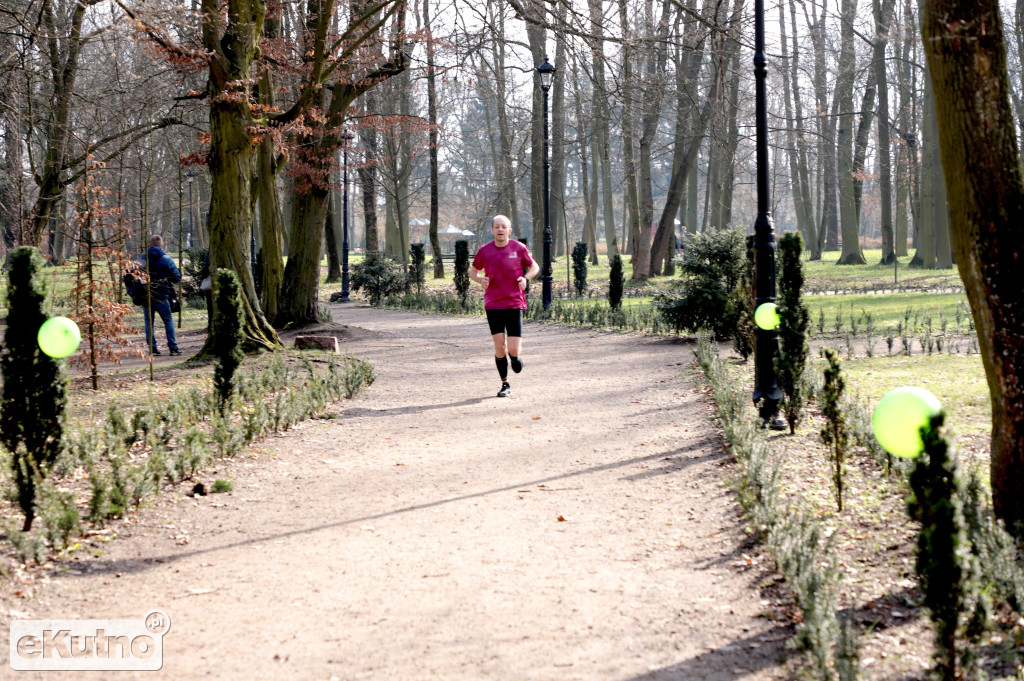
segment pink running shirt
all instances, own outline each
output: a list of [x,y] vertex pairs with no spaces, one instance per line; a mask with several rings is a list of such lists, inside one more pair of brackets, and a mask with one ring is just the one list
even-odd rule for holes
[[489,285],[485,292],[485,309],[527,309],[525,294],[519,287],[518,277],[522,276],[524,269],[531,267],[534,262],[526,246],[518,241],[510,240],[505,247],[499,248],[492,240],[479,249],[471,266],[478,271],[482,271],[489,280]]

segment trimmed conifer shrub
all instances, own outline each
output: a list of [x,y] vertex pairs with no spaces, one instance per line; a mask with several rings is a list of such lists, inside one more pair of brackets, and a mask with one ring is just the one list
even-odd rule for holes
[[351,287],[353,291],[364,290],[372,305],[380,306],[383,300],[389,296],[401,293],[406,289],[406,275],[400,264],[385,255],[380,251],[369,251],[363,261],[352,268]]
[[586,243],[581,241],[576,243],[572,251],[573,271],[573,284],[577,297],[582,297],[587,287],[587,283],[588,265],[587,261],[588,247]]
[[213,352],[215,359],[214,386],[222,410],[226,407],[235,389],[234,373],[244,358],[242,347],[243,342],[244,314],[238,277],[233,271],[226,269],[218,269],[216,275],[216,288],[215,309],[217,317],[214,327]]
[[960,615],[964,602],[963,580],[966,572],[964,562],[967,547],[961,503],[961,483],[956,456],[942,429],[946,415],[940,411],[922,431],[924,454],[918,458],[909,478],[912,495],[908,502],[908,514],[922,524],[917,539],[916,571],[935,630],[937,667],[943,681],[958,679],[956,638]]
[[782,236],[779,243],[781,275],[779,282],[778,311],[780,319],[778,348],[775,361],[779,384],[785,396],[783,411],[792,435],[801,421],[806,395],[803,378],[809,353],[807,338],[809,323],[809,313],[802,300],[802,289],[805,281],[801,259],[802,239],[800,232],[791,232]]
[[610,277],[608,298],[610,306],[612,310],[617,310],[621,308],[625,280],[621,256],[617,254],[610,260]]
[[8,318],[0,364],[4,379],[0,402],[0,439],[11,454],[10,460],[19,505],[25,515],[23,531],[30,530],[34,519],[37,490],[54,465],[62,449],[64,412],[67,401],[67,382],[63,362],[44,354],[38,344],[37,335],[40,327],[48,318],[44,310],[46,288],[42,274],[43,260],[35,248],[21,247],[11,252],[9,261]]
[[417,293],[422,294],[425,281],[425,245],[421,243],[415,243],[410,246],[411,258],[410,283],[415,285]]
[[825,357],[829,367],[825,368],[822,395],[822,414],[825,419],[825,425],[821,431],[821,441],[827,447],[832,470],[832,478],[837,504],[838,511],[842,512],[844,466],[849,444],[849,425],[842,406],[845,383],[841,370],[840,361],[832,349],[825,349]]
[[681,293],[660,294],[655,297],[655,304],[662,313],[667,323],[677,329],[696,330],[703,328],[711,329],[719,339],[729,338],[735,330],[736,320],[724,314],[729,296],[739,281],[744,265],[744,236],[739,230],[713,230],[706,232],[689,235],[681,266],[684,283]]
[[470,283],[468,271],[469,266],[468,243],[466,240],[457,240],[455,244],[454,283],[461,301],[465,305]]

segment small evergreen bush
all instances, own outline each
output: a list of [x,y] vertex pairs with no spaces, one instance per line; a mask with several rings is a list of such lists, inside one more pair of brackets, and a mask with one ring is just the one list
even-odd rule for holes
[[425,245],[421,243],[417,243],[410,246],[411,256],[411,262],[410,283],[415,285],[418,294],[422,294],[425,283]]
[[463,306],[465,306],[469,289],[470,281],[468,270],[469,266],[468,243],[466,240],[457,240],[455,244],[454,283],[455,287]]
[[46,289],[42,273],[43,259],[33,247],[20,247],[11,252],[9,260],[8,315],[0,366],[3,376],[3,386],[0,395],[0,439],[11,455],[9,459],[16,488],[17,500],[25,516],[23,531],[30,530],[35,517],[37,488],[47,476],[61,454],[64,429],[64,412],[67,402],[67,381],[63,362],[42,353],[37,338],[39,328],[48,318],[44,310]]
[[785,396],[783,410],[792,435],[802,417],[802,411],[806,398],[803,378],[809,353],[807,338],[810,321],[809,313],[802,300],[802,290],[804,278],[801,256],[803,248],[800,232],[789,232],[781,238],[779,246],[782,269],[779,285],[778,311],[780,316],[779,343],[775,361],[779,384]]
[[214,326],[213,351],[215,358],[214,387],[222,410],[226,408],[232,395],[235,391],[235,372],[244,357],[242,347],[243,341],[244,315],[239,281],[235,272],[227,269],[217,269],[215,310],[218,319]]
[[968,572],[967,560],[968,546],[962,509],[962,486],[955,452],[943,429],[945,415],[940,411],[921,432],[925,452],[918,459],[909,479],[912,494],[907,505],[909,516],[922,524],[917,539],[916,571],[936,633],[936,657],[937,667],[943,681],[953,681],[960,678],[956,642],[961,613],[965,604],[965,579]]
[[756,346],[755,339],[755,294],[753,282],[754,259],[753,236],[748,236],[746,240],[746,261],[742,269],[739,280],[730,293],[726,304],[725,315],[728,326],[734,329],[733,338],[733,347],[744,361],[753,353]]
[[731,319],[722,313],[726,308],[729,295],[740,280],[744,264],[744,237],[739,230],[716,230],[700,233],[688,234],[686,247],[681,263],[681,267],[684,283],[681,294],[659,294],[655,296],[655,303],[667,322],[677,329],[695,330],[705,328],[713,331],[718,338],[729,338],[735,331],[736,319]]
[[609,290],[608,297],[611,310],[617,310],[621,309],[625,279],[623,271],[622,257],[617,253],[610,261],[610,273]]
[[587,259],[588,247],[585,242],[580,241],[575,244],[572,252],[573,286],[577,297],[582,297],[587,287],[588,264]]
[[364,289],[372,305],[380,306],[383,300],[389,296],[400,294],[406,290],[406,276],[401,265],[395,261],[389,258],[380,251],[370,251],[366,255],[362,263],[354,265],[351,278],[351,287],[354,292]]
[[825,349],[825,356],[828,366],[824,373],[824,383],[822,391],[822,414],[825,419],[825,425],[821,432],[821,440],[828,450],[829,458],[832,465],[832,478],[837,504],[838,511],[842,513],[843,483],[844,465],[849,445],[849,427],[842,403],[845,389],[845,381],[842,375],[840,362],[833,349]]

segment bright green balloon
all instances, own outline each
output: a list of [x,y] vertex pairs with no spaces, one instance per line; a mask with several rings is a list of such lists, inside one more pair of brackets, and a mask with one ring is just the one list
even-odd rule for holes
[[773,303],[764,303],[756,308],[754,315],[755,324],[760,328],[766,330],[772,330],[778,327],[780,323],[780,318],[778,314],[777,305]]
[[58,316],[49,319],[41,325],[37,338],[41,350],[46,354],[55,358],[65,358],[76,351],[81,341],[80,330],[74,321],[66,317]]
[[902,387],[889,392],[878,403],[873,413],[872,424],[874,434],[879,443],[892,454],[899,457],[912,458],[920,456],[924,446],[920,434],[920,429],[929,424],[931,418],[941,410],[941,403],[933,394],[923,388],[913,387]]

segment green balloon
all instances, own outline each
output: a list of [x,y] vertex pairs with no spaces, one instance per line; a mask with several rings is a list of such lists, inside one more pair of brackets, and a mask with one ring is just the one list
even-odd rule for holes
[[66,317],[58,316],[49,319],[40,326],[37,338],[41,350],[46,354],[55,358],[65,358],[76,351],[81,341],[81,335],[77,324],[72,320]]
[[872,425],[874,434],[879,443],[890,453],[898,457],[913,458],[920,456],[924,446],[920,434],[920,429],[929,424],[931,418],[941,410],[941,404],[937,398],[926,389],[915,387],[902,387],[889,392],[879,401],[872,415]]
[[755,324],[760,328],[766,330],[772,330],[778,327],[780,323],[780,318],[778,314],[776,303],[764,303],[756,308],[754,315]]

